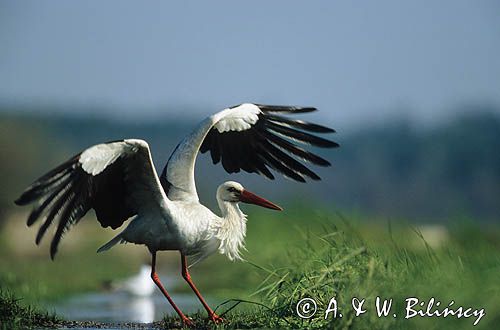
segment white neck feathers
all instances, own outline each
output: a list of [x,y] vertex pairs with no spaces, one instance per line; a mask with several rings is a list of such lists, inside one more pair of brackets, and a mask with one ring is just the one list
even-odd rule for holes
[[242,260],[240,253],[240,249],[244,249],[244,240],[246,233],[246,226],[247,216],[239,209],[238,204],[222,200],[217,197],[217,200],[223,216],[216,221],[216,236],[220,241],[219,252],[226,255],[231,260]]

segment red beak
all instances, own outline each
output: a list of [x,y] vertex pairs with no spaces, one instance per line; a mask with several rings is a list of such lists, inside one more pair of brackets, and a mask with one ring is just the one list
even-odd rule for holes
[[282,211],[283,209],[279,206],[269,201],[250,192],[246,190],[243,190],[240,195],[240,201],[246,203],[258,205],[267,208]]

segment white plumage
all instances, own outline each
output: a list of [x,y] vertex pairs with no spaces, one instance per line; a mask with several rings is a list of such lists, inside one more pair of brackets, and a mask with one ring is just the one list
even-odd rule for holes
[[[258,115],[262,113],[260,109],[254,104],[246,103],[232,109],[226,109],[219,113],[215,115],[213,119],[215,122],[214,126],[218,131],[220,133],[231,131],[241,131],[250,129],[258,120]],[[222,118],[219,121],[218,118]]]
[[217,321],[221,320],[207,305],[192,282],[185,257],[190,256],[197,262],[218,251],[232,260],[240,259],[240,251],[244,246],[247,218],[238,206],[239,202],[250,203],[277,210],[282,210],[278,206],[246,190],[241,184],[231,181],[224,183],[218,187],[216,197],[221,212],[218,216],[199,202],[194,176],[195,163],[198,152],[210,151],[214,164],[220,161],[227,172],[232,173],[242,170],[274,178],[271,169],[297,181],[305,182],[305,177],[315,180],[320,180],[317,175],[300,162],[304,161],[323,166],[330,166],[328,161],[300,147],[296,143],[328,148],[339,146],[335,143],[307,132],[322,133],[334,132],[327,127],[281,116],[282,113],[301,113],[314,111],[314,108],[258,105],[247,103],[238,106],[225,109],[207,118],[177,146],[160,176],[156,173],[148,144],[143,140],[129,139],[95,145],[74,156],[33,183],[16,202],[19,206],[35,202],[35,207],[28,219],[28,226],[40,219],[44,219],[36,239],[38,243],[54,220],[58,220],[57,229],[51,244],[51,257],[55,256],[59,242],[64,232],[81,219],[89,209],[94,208],[98,220],[103,227],[117,228],[130,218],[129,225],[113,239],[98,250],[105,251],[121,241],[146,245],[152,255],[151,277],[186,324],[191,322],[173,302],[155,272],[156,252],[164,250],[177,250],[181,252],[182,275],[199,298],[212,320]]
[[150,276],[150,272],[151,266],[145,264],[141,266],[139,272],[135,275],[131,277],[121,281],[112,284],[112,289],[117,291],[124,292],[133,296],[143,297],[150,296],[154,293],[155,287],[154,282],[152,282]]

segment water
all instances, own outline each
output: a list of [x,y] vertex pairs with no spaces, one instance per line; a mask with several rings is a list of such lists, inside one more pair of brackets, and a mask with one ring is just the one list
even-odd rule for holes
[[[158,289],[151,296],[136,296],[123,291],[117,291],[111,291],[95,292],[74,296],[57,304],[49,307],[54,310],[56,314],[68,320],[81,321],[92,321],[108,323],[122,323],[126,322],[143,323],[149,323],[161,320],[166,314],[175,315],[175,311]],[[181,293],[173,291],[169,292],[173,300],[183,312],[187,314],[195,312],[202,308],[201,304],[193,292]],[[164,281],[172,287],[172,279]],[[210,299],[207,299],[208,304],[213,303]]]

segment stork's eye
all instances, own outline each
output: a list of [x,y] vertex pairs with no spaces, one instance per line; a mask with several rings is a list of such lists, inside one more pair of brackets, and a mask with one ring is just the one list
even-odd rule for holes
[[237,188],[232,187],[228,188],[228,191],[232,193],[235,193],[239,190],[235,189]]

